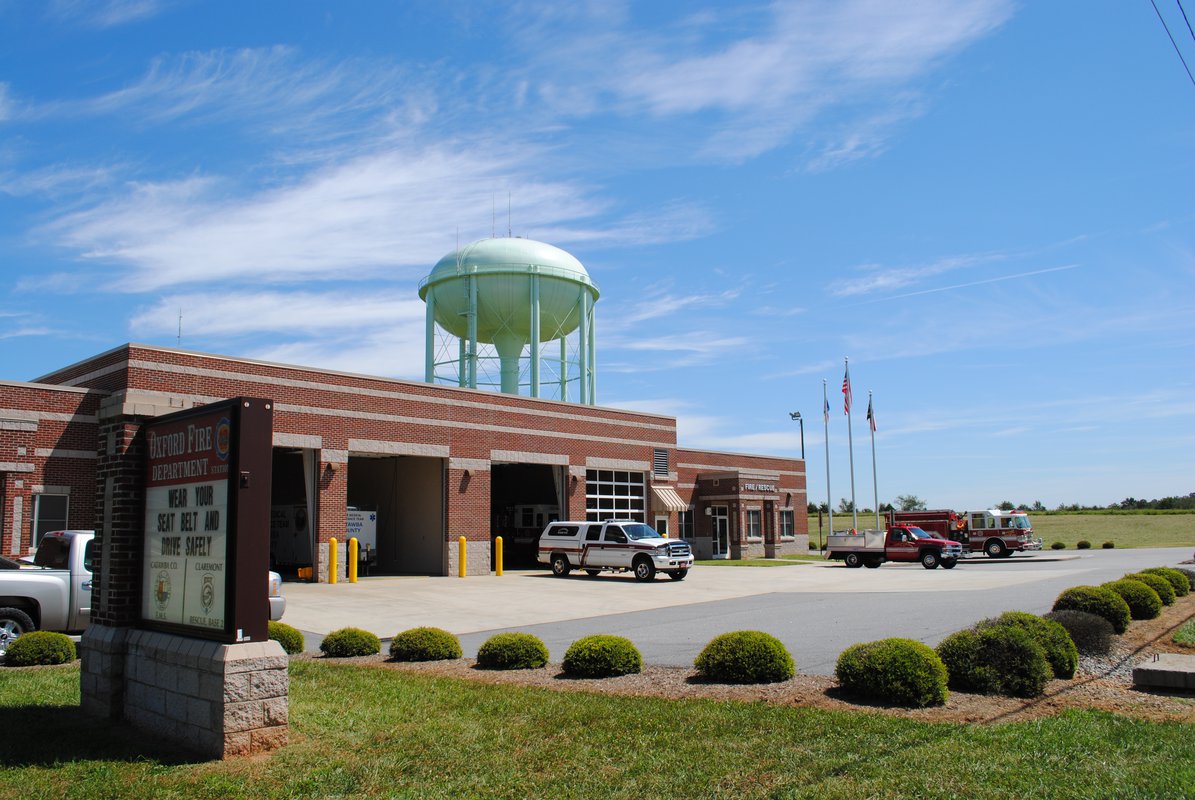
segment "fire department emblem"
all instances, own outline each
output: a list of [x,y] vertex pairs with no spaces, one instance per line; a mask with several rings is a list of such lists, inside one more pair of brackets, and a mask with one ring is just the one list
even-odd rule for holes
[[160,571],[156,577],[154,593],[155,602],[159,611],[165,611],[171,596],[171,583],[169,573],[165,571]]
[[212,575],[204,576],[201,592],[201,602],[205,615],[209,614],[215,598],[215,590]]
[[215,434],[215,445],[217,457],[222,461],[226,461],[230,453],[231,445],[231,421],[227,418],[221,418],[216,427]]

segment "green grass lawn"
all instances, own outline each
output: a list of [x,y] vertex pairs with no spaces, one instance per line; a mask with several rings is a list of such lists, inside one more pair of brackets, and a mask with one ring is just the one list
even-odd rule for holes
[[618,697],[484,684],[316,662],[291,663],[291,745],[266,757],[215,762],[188,761],[121,727],[81,717],[78,707],[78,667],[0,671],[0,798],[296,798],[301,797],[708,798],[1155,798],[1188,796],[1195,783],[1195,725],[1136,721],[1104,713],[1074,712],[1029,723],[973,725],[916,722],[875,713],[821,711],[756,703]]
[[1112,541],[1116,547],[1164,547],[1195,546],[1195,513],[1146,514],[1084,513],[1029,513],[1035,535],[1043,539],[1043,548],[1048,550],[1053,542],[1060,541],[1073,550],[1079,540],[1088,540],[1096,550],[1106,541]]
[[760,566],[766,567],[787,566],[807,562],[824,560],[821,554],[790,554],[773,559],[759,558],[736,560],[728,559],[698,560],[693,563],[697,565],[712,566]]

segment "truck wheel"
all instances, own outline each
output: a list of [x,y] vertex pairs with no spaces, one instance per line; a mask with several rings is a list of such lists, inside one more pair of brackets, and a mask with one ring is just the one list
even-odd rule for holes
[[947,569],[951,569],[955,567],[958,562],[958,558],[943,558],[941,561],[942,568]]
[[585,572],[591,577],[597,577],[600,573],[600,569],[586,569]]
[[30,617],[24,612],[15,608],[0,608],[0,657],[5,654],[9,645],[17,638],[24,634],[36,630],[35,626]]
[[996,539],[991,539],[985,545],[985,551],[988,557],[995,558],[1000,558],[1005,557],[1008,551],[1003,541]]
[[920,561],[922,565],[925,569],[930,570],[937,568],[939,566],[940,560],[938,553],[931,551],[927,551],[922,554]]
[[677,570],[675,571],[670,571],[668,574],[671,579],[675,581],[679,581],[684,580],[689,570]]
[[866,559],[865,559],[863,563],[866,568],[873,569],[880,567],[882,563],[881,559],[877,557],[871,557]]
[[642,582],[653,581],[656,572],[655,567],[651,560],[645,557],[640,557],[634,563],[633,567],[635,579]]
[[859,568],[862,564],[862,560],[858,553],[850,552],[852,553],[847,553],[844,559],[845,565],[849,568]]
[[551,561],[551,566],[553,574],[558,577],[565,577],[571,572],[571,566],[568,561],[567,557],[562,554],[554,554]]

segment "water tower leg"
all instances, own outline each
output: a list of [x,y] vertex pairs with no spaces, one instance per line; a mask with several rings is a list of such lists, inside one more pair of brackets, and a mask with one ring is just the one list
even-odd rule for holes
[[560,388],[559,399],[563,402],[568,402],[568,375],[567,348],[567,334],[559,338],[560,346],[560,370],[559,374]]
[[434,316],[435,306],[435,294],[429,291],[426,298],[425,341],[425,382],[434,384],[435,378],[435,320]]
[[589,305],[589,294],[582,290],[579,305],[579,387],[579,403],[583,405],[588,404],[589,343],[588,329]]
[[591,303],[588,329],[589,337],[589,360],[590,364],[589,379],[589,405],[597,405],[596,394],[596,307]]
[[530,384],[529,393],[531,397],[539,398],[540,392],[540,277],[534,273],[530,278],[530,287],[531,291],[530,306]]
[[468,388],[477,389],[477,365],[477,284],[475,275],[469,275],[467,280],[468,286],[468,297],[467,344],[468,352],[467,356]]
[[458,340],[458,383],[460,387],[467,387],[468,376],[467,355],[467,349],[466,340],[462,338]]

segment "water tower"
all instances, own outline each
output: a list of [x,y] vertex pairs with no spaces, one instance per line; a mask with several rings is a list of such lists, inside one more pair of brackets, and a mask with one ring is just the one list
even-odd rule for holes
[[[595,404],[594,305],[600,294],[582,265],[574,256],[552,245],[518,237],[480,239],[441,258],[420,285],[419,294],[426,304],[425,381],[473,388],[497,386],[503,393],[528,395]],[[559,341],[558,348],[544,345]]]

